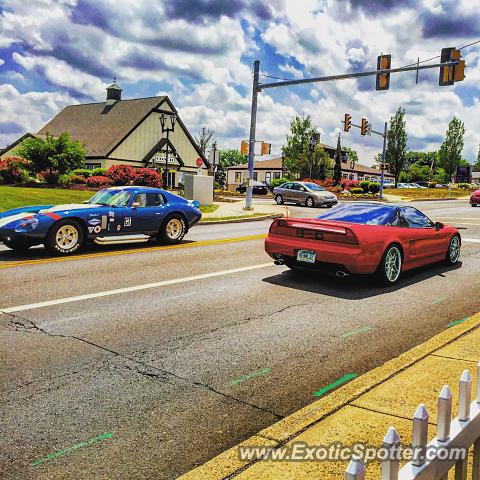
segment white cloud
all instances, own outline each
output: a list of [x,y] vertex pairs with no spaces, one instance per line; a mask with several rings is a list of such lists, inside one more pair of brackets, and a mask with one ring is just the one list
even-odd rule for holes
[[0,60],[0,66],[2,66],[5,62],[1,57]]

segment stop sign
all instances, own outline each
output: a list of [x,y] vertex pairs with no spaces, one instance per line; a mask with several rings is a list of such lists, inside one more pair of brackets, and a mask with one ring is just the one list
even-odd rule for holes
[[203,161],[199,156],[196,161],[197,168],[198,167],[202,167],[203,163]]

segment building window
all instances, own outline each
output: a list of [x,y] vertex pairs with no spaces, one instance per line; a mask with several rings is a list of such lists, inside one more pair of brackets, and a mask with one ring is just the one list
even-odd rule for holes
[[101,168],[101,163],[86,163],[85,166],[86,169],[91,170],[95,169],[96,168]]
[[274,179],[278,179],[281,178],[281,172],[273,172],[273,177]]
[[258,172],[253,172],[253,180],[256,181],[258,180]]
[[235,183],[236,183],[240,184],[242,181],[242,172],[235,172]]
[[265,177],[265,182],[268,184],[270,184],[271,178],[271,172],[266,172]]

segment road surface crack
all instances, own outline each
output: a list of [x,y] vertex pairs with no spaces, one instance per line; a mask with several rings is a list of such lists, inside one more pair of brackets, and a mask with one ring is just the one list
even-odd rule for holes
[[121,358],[133,363],[135,365],[121,364],[124,368],[146,377],[164,381],[168,381],[168,377],[170,377],[222,396],[236,402],[267,413],[278,419],[285,418],[283,416],[263,407],[259,406],[218,390],[208,384],[190,379],[177,374],[145,363],[141,361],[110,349],[106,347],[76,336],[51,333],[43,329],[31,320],[9,313],[5,313],[9,318],[9,324],[13,325],[16,331],[26,330],[27,332],[32,331],[44,334],[50,337],[57,337],[79,341],[112,354],[116,357]]

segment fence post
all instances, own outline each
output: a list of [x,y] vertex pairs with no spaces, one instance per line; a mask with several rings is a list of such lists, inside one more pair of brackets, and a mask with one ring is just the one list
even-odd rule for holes
[[476,402],[479,403],[480,403],[480,361],[477,365],[477,373],[476,392]]
[[397,431],[394,427],[390,427],[387,433],[384,438],[382,446],[385,449],[389,451],[388,455],[386,459],[382,460],[381,471],[381,480],[397,480],[399,471],[399,459],[397,454],[400,450],[400,438]]
[[437,440],[441,442],[447,441],[450,435],[451,416],[452,410],[452,395],[448,385],[444,385],[440,393],[438,400],[438,405],[437,436]]
[[421,404],[416,409],[413,419],[412,442],[414,456],[411,463],[416,466],[420,466],[424,464],[426,460],[426,450],[428,439],[428,423],[429,415],[425,405]]
[[344,480],[365,480],[365,467],[363,462],[361,458],[354,457],[350,462],[345,472]]
[[460,378],[459,383],[459,393],[458,416],[458,421],[468,421],[470,417],[470,408],[472,388],[472,378],[468,370],[464,370]]

